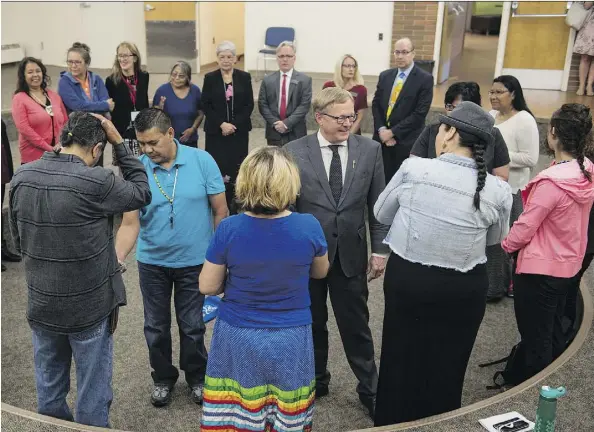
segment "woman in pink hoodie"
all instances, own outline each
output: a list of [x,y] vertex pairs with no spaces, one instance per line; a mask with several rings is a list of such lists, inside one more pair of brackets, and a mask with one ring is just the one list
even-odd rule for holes
[[583,154],[586,146],[592,138],[592,115],[589,108],[580,104],[565,104],[552,115],[548,133],[548,146],[554,153],[555,159],[551,166],[531,180],[522,192],[524,210],[501,245],[508,254],[517,254],[517,268],[514,277],[516,320],[521,337],[520,352],[517,356],[518,374],[524,381],[547,367],[565,349],[565,340],[561,325],[567,292],[575,275],[580,271],[586,248],[589,216],[594,199],[594,185],[592,181],[594,166]]

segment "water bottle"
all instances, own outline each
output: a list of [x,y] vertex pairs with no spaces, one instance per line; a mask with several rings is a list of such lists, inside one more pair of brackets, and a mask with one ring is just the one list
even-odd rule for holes
[[557,399],[567,393],[565,387],[551,388],[548,386],[543,386],[540,391],[539,403],[538,406],[536,416],[535,432],[554,432],[555,428],[557,401]]

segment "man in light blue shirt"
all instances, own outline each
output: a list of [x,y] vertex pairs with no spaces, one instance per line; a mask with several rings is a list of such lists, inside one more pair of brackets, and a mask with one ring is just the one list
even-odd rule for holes
[[140,159],[146,169],[153,198],[151,204],[138,211],[126,213],[116,239],[116,249],[118,260],[123,263],[138,238],[137,252],[140,286],[142,292],[145,318],[144,331],[148,347],[154,385],[151,401],[154,406],[165,406],[171,401],[171,393],[180,373],[172,363],[171,316],[171,296],[173,291],[176,317],[180,331],[180,368],[184,371],[194,402],[201,404],[207,354],[204,342],[205,327],[201,313],[204,297],[199,291],[198,279],[212,235],[221,220],[228,215],[223,179],[215,160],[205,151],[180,144],[174,137],[175,133],[168,115],[157,107],[140,111],[134,122],[138,141],[143,154]]

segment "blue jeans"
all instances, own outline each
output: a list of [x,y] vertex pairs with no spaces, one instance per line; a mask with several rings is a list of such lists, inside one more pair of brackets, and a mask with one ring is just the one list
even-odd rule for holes
[[171,387],[177,382],[179,375],[177,368],[172,364],[171,311],[171,298],[173,294],[180,339],[180,367],[185,373],[185,379],[190,387],[204,383],[208,355],[205,347],[204,338],[206,328],[203,320],[202,311],[204,296],[199,291],[198,278],[203,265],[180,268],[172,268],[146,264],[138,262],[139,278],[144,308],[144,332],[148,348],[150,365],[153,370],[152,377],[155,384],[165,384]]
[[38,413],[74,422],[72,414],[66,402],[66,398],[70,388],[70,375],[71,361],[74,356],[77,385],[76,422],[87,425],[102,427],[109,427],[109,412],[113,396],[111,383],[112,379],[113,338],[108,329],[109,318],[97,325],[83,332],[68,334],[60,334],[33,327],[32,332],[38,405]]

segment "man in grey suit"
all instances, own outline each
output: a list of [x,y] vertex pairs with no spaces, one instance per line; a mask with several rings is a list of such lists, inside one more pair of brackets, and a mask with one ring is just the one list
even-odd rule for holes
[[[368,295],[367,282],[380,276],[384,270],[389,248],[382,243],[388,232],[389,227],[378,223],[373,214],[373,206],[385,186],[385,179],[380,144],[366,137],[350,134],[349,130],[356,118],[353,98],[348,91],[336,87],[322,90],[315,98],[313,104],[315,119],[319,126],[319,132],[288,143],[285,147],[293,156],[299,167],[302,187],[296,205],[296,211],[314,214],[322,225],[328,244],[328,253],[331,267],[326,279],[310,280],[310,289],[316,373],[316,397],[327,395],[330,373],[327,369],[328,354],[327,305],[328,290],[348,361],[359,382],[357,389],[360,399],[373,418],[378,375],[374,357],[374,346],[369,326]],[[365,221],[365,205],[368,209],[372,256],[368,261],[367,231]]]
[[307,131],[305,118],[310,109],[312,94],[312,78],[293,69],[296,58],[296,51],[292,42],[284,41],[276,49],[277,60],[280,70],[265,77],[261,84],[258,100],[259,110],[266,122],[266,137],[268,145],[281,146],[291,141],[305,136]]

